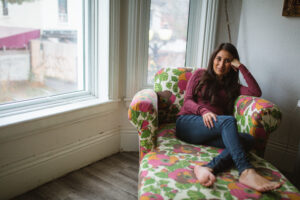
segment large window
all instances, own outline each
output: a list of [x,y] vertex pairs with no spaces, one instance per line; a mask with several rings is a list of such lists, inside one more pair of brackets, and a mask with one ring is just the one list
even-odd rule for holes
[[170,0],[151,0],[150,16],[149,39],[148,74],[148,83],[153,85],[154,74],[162,67],[174,67],[185,66],[185,61],[187,38],[188,19],[189,13],[189,0],[182,0],[178,1]]
[[[0,15],[0,115],[9,110],[20,109],[25,106],[35,106],[41,103],[44,104],[54,103],[60,101],[60,104],[67,103],[77,98],[82,99],[90,98],[107,94],[100,94],[98,89],[99,71],[98,66],[104,68],[109,66],[104,66],[98,63],[99,54],[97,46],[103,39],[102,47],[104,51],[108,52],[108,37],[108,29],[109,7],[108,0],[34,0],[6,1],[5,0],[0,2],[3,8],[7,10],[9,17]],[[106,58],[102,58],[102,64],[107,65]],[[104,32],[98,30],[103,25]],[[104,87],[107,88],[107,83],[103,83]],[[104,12],[99,12],[100,7]],[[106,5],[105,9],[100,6]]]
[[[141,11],[139,29],[141,35],[148,35],[148,38],[143,38],[138,46],[138,68],[143,67],[143,77],[140,83],[140,88],[153,87],[154,76],[159,69],[167,67],[189,67],[198,68],[205,67],[207,64],[208,57],[214,47],[216,20],[218,5],[218,0],[143,0],[140,6]],[[146,45],[142,44],[144,40],[146,40]]]

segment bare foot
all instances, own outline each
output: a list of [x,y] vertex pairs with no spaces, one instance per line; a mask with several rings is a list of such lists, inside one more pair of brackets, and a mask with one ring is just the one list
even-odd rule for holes
[[245,185],[249,186],[251,188],[256,190],[260,192],[264,192],[279,188],[282,184],[283,183],[277,182],[273,182],[266,179],[260,175],[253,169],[247,169],[243,171],[240,176],[239,181],[240,182]]
[[207,167],[204,167],[197,165],[194,168],[194,172],[196,176],[199,181],[200,184],[207,187],[211,186],[215,181],[216,179],[213,173],[212,174],[212,169]]

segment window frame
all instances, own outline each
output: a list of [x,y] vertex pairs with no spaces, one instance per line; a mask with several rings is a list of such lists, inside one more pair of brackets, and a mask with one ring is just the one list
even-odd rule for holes
[[[33,111],[37,111],[48,108],[61,106],[90,100],[94,102],[96,100],[99,104],[108,101],[109,87],[109,52],[110,12],[110,0],[82,0],[83,22],[83,30],[82,34],[83,46],[82,50],[84,70],[83,69],[84,83],[84,90],[54,95],[47,97],[42,97],[34,99],[30,99],[18,102],[11,102],[0,105],[0,118],[10,116],[16,115]],[[101,88],[99,86],[101,81]]]

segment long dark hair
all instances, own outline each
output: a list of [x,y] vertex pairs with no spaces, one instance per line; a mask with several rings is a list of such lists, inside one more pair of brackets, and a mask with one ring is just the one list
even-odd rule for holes
[[221,43],[215,50],[211,55],[209,61],[207,69],[203,75],[201,79],[197,85],[194,91],[194,98],[196,98],[200,90],[203,101],[209,102],[213,105],[218,101],[220,101],[217,96],[218,92],[221,88],[224,89],[227,95],[228,99],[226,110],[224,114],[233,114],[233,109],[234,103],[239,94],[239,76],[238,71],[234,71],[231,67],[229,72],[222,78],[222,81],[219,81],[213,69],[214,60],[217,54],[222,50],[229,52],[233,57],[233,59],[239,59],[239,55],[237,50],[235,46],[230,43]]

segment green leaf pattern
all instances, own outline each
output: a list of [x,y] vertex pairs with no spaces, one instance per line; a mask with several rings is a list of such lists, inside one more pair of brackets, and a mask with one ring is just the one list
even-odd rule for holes
[[175,102],[167,109],[163,111],[160,111],[159,124],[164,123],[168,123],[175,122],[176,116],[176,115],[182,107],[184,98],[184,93],[180,93],[178,86],[179,77],[183,74],[188,72],[192,72],[196,69],[188,68],[173,69],[171,68],[166,68],[161,70],[164,71],[160,74],[156,74],[154,86],[154,90],[157,92],[168,90],[169,91],[176,97]]

